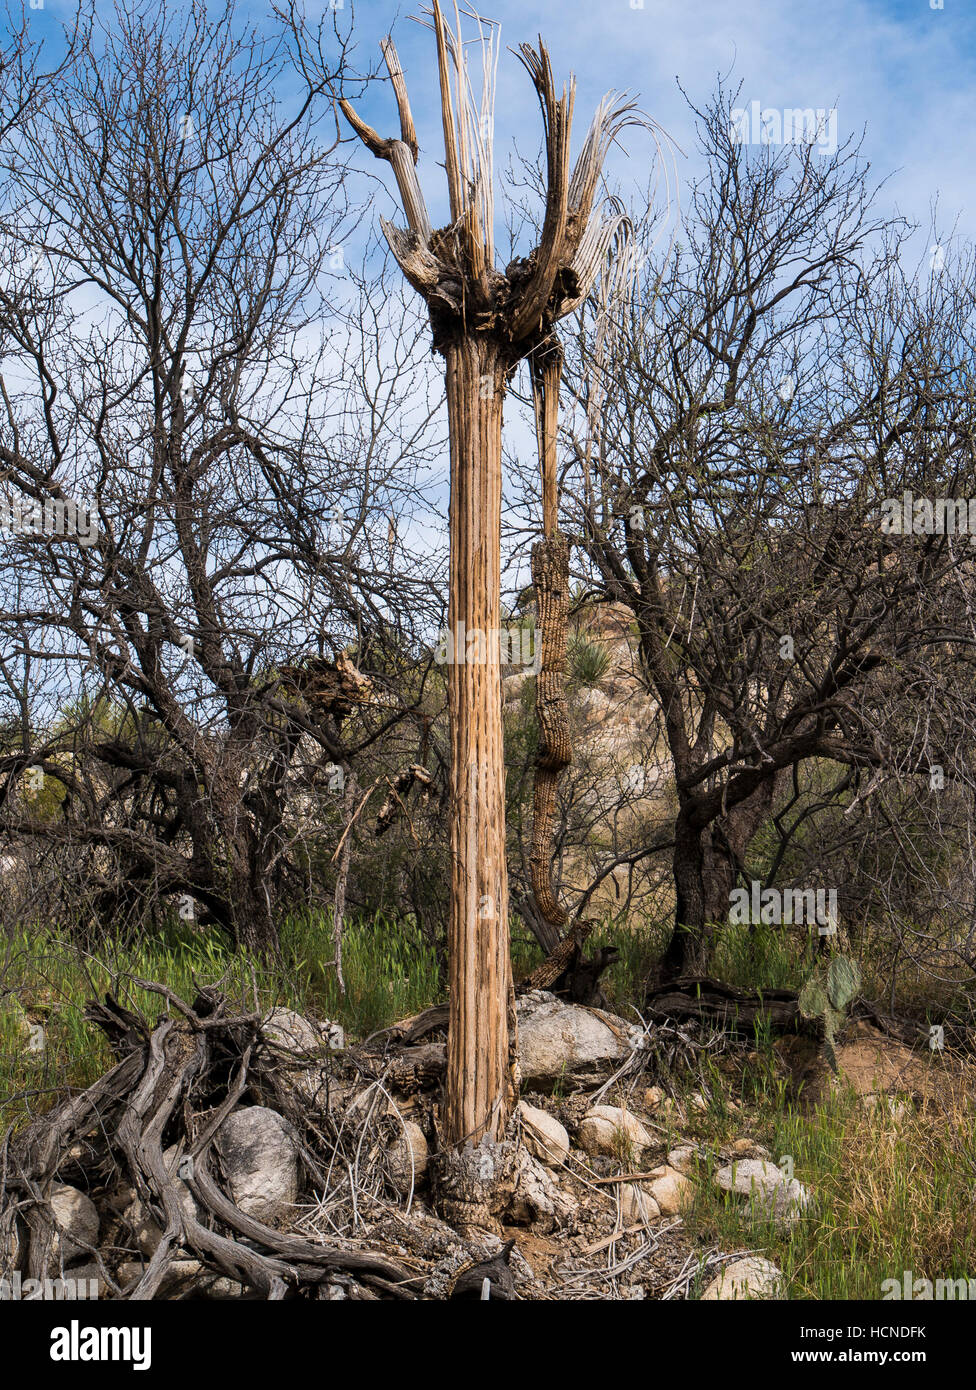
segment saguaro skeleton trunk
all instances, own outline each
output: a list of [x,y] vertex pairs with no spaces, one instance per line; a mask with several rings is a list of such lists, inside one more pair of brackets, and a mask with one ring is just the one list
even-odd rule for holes
[[511,989],[506,866],[500,669],[498,661],[460,661],[461,632],[495,633],[500,627],[501,434],[505,367],[492,339],[462,338],[445,346],[446,376],[452,465],[450,511],[449,629],[455,637],[455,659],[448,668],[448,700],[451,746],[451,887],[448,967],[450,1009],[444,1127],[453,1142],[503,1133],[512,1092],[509,1030],[503,1020]]
[[[435,347],[445,358],[451,458],[449,621],[453,659],[449,674],[453,807],[451,902],[448,933],[450,1004],[444,1127],[446,1146],[460,1158],[456,1200],[475,1219],[486,1219],[474,1179],[466,1181],[460,1160],[477,1144],[477,1159],[464,1171],[481,1173],[481,1187],[490,1190],[491,1147],[503,1138],[515,1095],[505,853],[504,786],[499,651],[492,638],[500,623],[501,422],[505,385],[520,360],[551,339],[555,322],[583,301],[621,221],[618,216],[590,222],[606,148],[632,116],[633,105],[608,96],[600,105],[571,176],[569,156],[574,84],[557,97],[546,47],[521,46],[519,53],[540,98],[546,144],[547,192],[541,240],[527,258],[514,260],[502,274],[494,265],[492,150],[493,90],[497,29],[478,18],[483,62],[481,96],[476,103],[460,34],[449,29],[435,0],[431,24],[436,42],[451,225],[433,231],[415,169],[419,151],[406,85],[392,40],[381,44],[399,111],[400,138],[383,139],[343,100],[340,107],[366,147],[393,167],[408,228],[383,223],[384,234],[409,283],[424,296],[429,308]],[[480,634],[477,660],[465,660],[467,633]]]
[[560,345],[554,340],[543,345],[532,357],[533,392],[539,453],[543,516],[543,537],[532,548],[532,574],[537,610],[537,631],[540,647],[536,694],[539,740],[534,781],[532,841],[530,861],[531,882],[537,917],[535,933],[550,955],[558,946],[569,916],[558,902],[552,879],[552,849],[559,776],[572,760],[565,686],[567,658],[567,632],[569,601],[569,544],[558,528],[558,495],[556,449],[559,394],[563,357]]

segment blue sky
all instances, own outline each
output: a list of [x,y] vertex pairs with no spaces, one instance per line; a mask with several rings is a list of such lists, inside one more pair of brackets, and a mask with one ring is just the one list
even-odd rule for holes
[[[819,0],[813,5],[752,0],[570,0],[483,0],[485,15],[500,22],[502,45],[496,106],[496,170],[502,167],[515,139],[525,155],[535,156],[542,133],[538,105],[527,74],[509,49],[542,35],[549,46],[557,81],[575,72],[577,79],[575,130],[577,148],[596,104],[607,88],[627,89],[686,152],[677,162],[679,183],[701,174],[692,117],[677,82],[699,106],[708,101],[720,76],[731,86],[741,84],[740,104],[758,101],[764,108],[836,108],[839,138],[864,133],[863,148],[876,180],[888,178],[877,208],[882,215],[899,214],[920,225],[919,256],[928,244],[931,209],[938,202],[941,239],[976,240],[976,0],[946,0],[940,10],[929,0]],[[360,65],[379,63],[378,40],[392,29],[404,66],[422,147],[420,176],[435,225],[448,219],[432,34],[409,19],[426,0],[392,4],[385,0],[343,0],[342,19],[353,19]],[[365,251],[366,234],[380,212],[402,222],[388,167],[357,148],[356,163],[374,179],[372,217],[364,218],[346,248],[347,264],[355,264]],[[616,150],[609,170],[622,195],[638,197],[646,183],[654,148],[646,137],[631,133],[627,140],[630,159]],[[389,88],[376,86],[358,109],[383,134],[395,134],[395,110]],[[52,31],[73,8],[73,0],[43,0],[44,9],[29,12],[39,31]],[[529,426],[511,400],[506,411],[506,439],[532,449]],[[272,24],[269,0],[242,0],[240,14],[262,26]],[[430,479],[429,498],[435,517],[444,511],[446,468]],[[327,12],[329,0],[301,0],[310,23]],[[499,199],[495,226],[500,261],[505,259],[504,222]],[[98,0],[99,11],[110,18],[109,0]],[[179,15],[179,0],[169,0],[169,12]]]
[[[705,102],[721,74],[742,85],[742,103],[757,99],[765,106],[837,108],[839,136],[865,131],[864,150],[877,177],[891,175],[883,206],[927,225],[931,206],[938,199],[942,225],[957,223],[959,235],[976,240],[976,0],[944,0],[944,9],[931,9],[930,0],[817,0],[816,5],[750,0],[643,0],[642,10],[627,0],[485,0],[484,13],[501,22],[504,50],[542,34],[550,49],[557,79],[573,71],[577,78],[576,134],[581,137],[595,103],[608,87],[628,88],[686,151],[678,172],[685,177],[696,173],[693,120],[676,85],[677,78],[695,102]],[[422,173],[425,186],[444,181],[432,164],[441,155],[437,111],[432,101],[432,44],[429,34],[408,18],[419,6],[366,3],[355,6],[355,25],[363,56],[375,54],[378,38],[392,27],[405,68],[425,155]],[[540,129],[537,105],[526,74],[512,54],[502,51],[496,119],[499,149],[514,135],[527,152],[535,148]],[[649,147],[634,139],[630,168],[617,158],[615,172],[622,183],[640,184]],[[369,101],[369,115],[392,130],[390,106],[382,98]]]
[[[890,176],[884,207],[927,225],[931,206],[938,199],[943,229],[956,225],[960,236],[976,241],[976,0],[908,0],[817,0],[817,4],[740,0],[483,0],[483,13],[501,23],[502,46],[496,114],[498,167],[513,137],[527,154],[536,151],[540,133],[539,111],[527,76],[509,48],[542,35],[550,49],[557,80],[574,71],[577,79],[576,136],[581,139],[596,101],[610,86],[630,90],[687,153],[679,163],[680,179],[698,174],[692,117],[677,87],[677,78],[697,104],[709,98],[719,74],[742,86],[743,105],[754,99],[769,107],[836,108],[840,136],[865,131],[864,149],[877,177]],[[420,1],[342,0],[342,19],[353,18],[360,63],[377,63],[379,38],[392,29],[405,67],[423,149],[422,180],[434,213],[443,190],[440,135],[432,36],[409,18],[420,11]],[[637,191],[646,176],[650,146],[634,138],[629,163],[618,154],[611,169],[625,194]],[[37,31],[50,33],[74,8],[74,0],[33,0],[44,8],[27,11]],[[389,91],[377,91],[364,103],[363,112],[384,133],[393,132],[393,111]],[[242,0],[239,13],[261,25],[272,22],[268,0]],[[299,0],[310,22],[326,12],[331,0]],[[376,174],[382,169],[366,156],[362,164]],[[391,198],[380,210],[389,215],[397,209]],[[108,19],[111,4],[99,0],[98,8]],[[169,0],[170,13],[179,13],[179,0]]]

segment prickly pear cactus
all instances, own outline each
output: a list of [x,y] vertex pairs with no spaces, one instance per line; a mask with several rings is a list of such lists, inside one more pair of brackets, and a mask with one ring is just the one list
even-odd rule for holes
[[861,977],[858,965],[847,957],[838,955],[830,960],[827,970],[827,992],[831,1003],[835,1009],[844,1010],[855,998],[861,983]]
[[798,1001],[801,1014],[806,1018],[812,1019],[822,1016],[825,1012],[829,1002],[825,985],[818,973],[808,978],[800,990]]
[[826,969],[818,968],[804,983],[800,991],[798,1001],[801,1014],[808,1019],[822,1018],[824,1029],[824,1049],[828,1064],[837,1071],[836,1038],[846,1016],[846,1010],[856,996],[861,984],[860,971],[856,963],[846,956],[831,957]]

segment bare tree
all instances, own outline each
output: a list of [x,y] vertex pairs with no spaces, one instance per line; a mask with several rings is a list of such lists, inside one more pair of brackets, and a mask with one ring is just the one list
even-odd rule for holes
[[[631,303],[610,322],[590,312],[570,346],[566,374],[577,403],[564,479],[567,518],[591,592],[632,611],[646,688],[656,701],[678,795],[672,834],[643,847],[649,858],[671,845],[676,927],[663,966],[670,974],[706,970],[714,925],[727,920],[732,886],[764,875],[748,862],[753,838],[820,768],[834,766],[829,804],[872,793],[880,776],[911,778],[926,786],[935,764],[970,782],[963,750],[972,715],[969,546],[945,534],[885,535],[884,502],[904,495],[962,499],[973,493],[973,277],[971,260],[906,269],[903,232],[873,215],[864,167],[851,147],[827,156],[811,146],[749,149],[736,141],[728,94],[722,92],[700,121],[708,172],[694,190],[677,248],[660,269],[649,256]],[[652,215],[638,221],[648,239]]]
[[[275,945],[274,901],[296,887],[296,856],[309,832],[289,814],[293,793],[324,799],[355,756],[358,734],[341,736],[351,711],[370,702],[389,721],[399,708],[336,662],[347,645],[409,646],[437,610],[436,584],[407,553],[415,471],[423,463],[433,409],[412,346],[424,325],[385,285],[359,282],[342,268],[341,239],[356,220],[330,94],[345,77],[345,50],[319,78],[295,85],[307,66],[287,25],[271,38],[238,27],[230,7],[214,19],[198,3],[176,14],[119,11],[106,31],[90,25],[57,81],[5,142],[2,433],[0,448],[9,539],[0,560],[8,739],[0,765],[3,826],[8,834],[65,850],[58,861],[81,900],[105,916],[162,899],[224,929],[234,941],[265,951]],[[53,787],[46,806],[31,799],[27,767]],[[285,75],[293,98],[284,108],[279,92]]]

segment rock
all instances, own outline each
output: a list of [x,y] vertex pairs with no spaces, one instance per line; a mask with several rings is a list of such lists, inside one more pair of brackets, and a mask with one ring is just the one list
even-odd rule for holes
[[766,1190],[777,1187],[787,1180],[777,1165],[767,1161],[743,1159],[721,1168],[715,1173],[714,1180],[716,1185],[724,1191],[748,1196],[755,1190]]
[[29,1018],[16,996],[10,994],[0,1006],[0,1018],[9,1030],[19,1042],[26,1054],[38,1056],[44,1053],[46,1046],[46,1031],[40,1023],[34,1022]]
[[661,1217],[661,1209],[648,1187],[643,1184],[628,1184],[620,1185],[619,1194],[621,1224],[626,1227],[637,1225],[644,1225]]
[[568,1159],[570,1144],[568,1133],[560,1121],[544,1110],[529,1105],[523,1101],[519,1105],[518,1109],[522,1124],[523,1138],[531,1154],[544,1164],[555,1165],[563,1163]]
[[502,693],[504,702],[514,701],[520,699],[524,685],[534,674],[530,669],[509,675],[503,678],[501,682]]
[[660,1086],[655,1086],[645,1089],[643,1097],[645,1107],[650,1110],[655,1110],[660,1107],[665,1098],[665,1093]]
[[776,1165],[765,1160],[745,1159],[717,1170],[714,1180],[717,1186],[723,1190],[748,1198],[752,1208],[757,1215],[781,1224],[794,1221],[811,1204],[812,1198],[806,1188],[795,1179],[788,1179]]
[[107,1292],[108,1287],[104,1281],[104,1277],[97,1263],[89,1262],[84,1264],[70,1267],[65,1270],[62,1277],[74,1281],[74,1298],[95,1299],[100,1297],[103,1291]]
[[233,1111],[218,1129],[216,1140],[232,1200],[244,1212],[264,1222],[272,1222],[282,1207],[294,1204],[298,1195],[298,1149],[290,1127],[275,1111],[262,1106],[253,1106]]
[[624,1020],[607,1015],[613,1026],[592,1011],[579,1005],[563,1003],[545,991],[530,991],[517,999],[519,1063],[523,1085],[546,1089],[558,1083],[580,1086],[596,1084],[607,1070],[625,1059],[642,1038],[642,1033]]
[[638,1159],[640,1151],[654,1143],[652,1136],[634,1115],[618,1107],[599,1105],[588,1110],[579,1127],[578,1136],[580,1147],[591,1156],[600,1155]]
[[429,1159],[429,1151],[427,1141],[422,1129],[416,1122],[408,1119],[403,1121],[403,1125],[398,1137],[389,1147],[388,1154],[390,1161],[390,1176],[398,1191],[405,1196],[420,1183],[427,1171]]
[[304,1053],[314,1053],[322,1050],[324,1043],[318,1029],[310,1022],[294,1011],[283,1007],[278,1007],[272,1010],[261,1026],[261,1031],[267,1040],[293,1051]]
[[563,1192],[546,1168],[528,1152],[524,1146],[520,1146],[516,1154],[515,1182],[513,1195],[508,1208],[507,1219],[515,1225],[531,1225],[544,1234],[560,1229],[575,1231],[579,1205],[570,1194]]
[[861,1103],[870,1114],[880,1110],[887,1113],[897,1123],[903,1122],[909,1113],[908,1105],[894,1096],[886,1094],[868,1093],[860,1097]]
[[696,1092],[689,1097],[688,1104],[689,1110],[696,1113],[705,1113],[709,1107],[709,1103],[705,1096],[700,1092]]
[[329,1021],[320,1023],[307,1019],[294,1011],[281,1006],[272,1010],[262,1025],[262,1032],[267,1040],[293,1052],[313,1055],[326,1050],[341,1050],[345,1045],[344,1031],[340,1025]]
[[690,1175],[699,1165],[707,1161],[707,1152],[698,1145],[690,1144],[685,1144],[672,1149],[667,1156],[667,1165],[682,1175]]
[[769,1160],[771,1156],[770,1152],[765,1147],[746,1137],[734,1139],[729,1151],[737,1156]]
[[769,1261],[751,1256],[733,1262],[725,1267],[719,1276],[712,1281],[701,1296],[701,1301],[737,1301],[753,1299],[782,1300],[783,1277],[780,1270]]
[[122,1213],[122,1219],[138,1250],[150,1258],[158,1246],[162,1237],[162,1229],[138,1195],[134,1194],[131,1201],[127,1204]]
[[68,1187],[63,1183],[55,1183],[51,1190],[51,1208],[54,1214],[55,1234],[50,1253],[64,1264],[88,1254],[88,1246],[98,1245],[98,1213],[95,1209],[95,1203],[76,1187]]
[[659,1208],[662,1215],[678,1215],[690,1205],[694,1198],[695,1188],[690,1179],[679,1171],[667,1165],[652,1170],[653,1181],[649,1183],[650,1191]]

